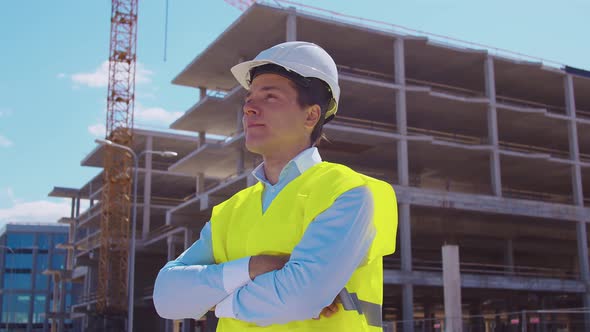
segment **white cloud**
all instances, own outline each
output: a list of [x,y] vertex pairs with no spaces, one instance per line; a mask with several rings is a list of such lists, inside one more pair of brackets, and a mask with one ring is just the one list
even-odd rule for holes
[[94,72],[86,73],[77,73],[72,75],[71,78],[74,82],[92,87],[104,87],[108,85],[108,61],[104,61]]
[[168,111],[163,108],[159,107],[145,107],[141,104],[137,103],[135,107],[135,122],[139,124],[153,124],[161,126],[163,125],[167,126],[182,115],[182,112]]
[[[109,66],[109,61],[104,61],[99,67],[92,72],[86,72],[78,73],[71,75],[72,81],[78,84],[85,85],[89,87],[104,87],[108,86]],[[136,67],[135,84],[141,84],[150,83],[153,72],[145,68],[144,64],[137,63]]]
[[144,65],[142,63],[138,63],[136,68],[136,72],[135,83],[138,84],[142,84],[151,83],[151,76],[153,75],[153,71],[146,69]]
[[44,200],[15,203],[12,207],[0,209],[0,223],[11,222],[55,222],[61,218],[69,216],[71,209],[71,201],[65,199],[57,203]]
[[14,143],[12,141],[5,137],[1,135],[0,136],[0,147],[10,147],[14,145]]
[[55,76],[59,79],[61,79],[65,77],[66,75],[64,73],[60,73]]
[[[184,112],[169,111],[161,107],[145,107],[140,103],[136,103],[134,113],[134,123],[136,127],[153,128],[167,128],[172,122],[180,117]],[[106,126],[102,123],[98,122],[87,127],[88,131],[92,136],[97,137],[104,138],[106,133]]]
[[106,132],[106,128],[104,124],[96,123],[98,124],[95,124],[88,126],[88,132],[92,135],[96,137],[105,137]]

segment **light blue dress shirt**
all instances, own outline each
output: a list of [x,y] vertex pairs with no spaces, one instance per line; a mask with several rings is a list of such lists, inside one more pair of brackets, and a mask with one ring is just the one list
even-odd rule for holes
[[[215,314],[219,317],[234,318],[264,326],[317,317],[323,308],[331,304],[357,267],[362,264],[376,233],[372,223],[373,201],[370,191],[365,186],[350,190],[338,197],[332,206],[315,218],[292,253],[289,261],[282,269],[266,273],[250,281],[248,264],[250,257],[215,265],[211,240],[211,227],[209,222],[204,226],[197,241],[176,259],[167,263],[160,271],[155,283],[153,299],[157,312],[166,319],[200,318],[211,308],[216,306]],[[316,147],[312,147],[302,152],[284,167],[276,184],[272,185],[266,178],[262,163],[253,171],[253,175],[264,184],[263,199],[263,212],[267,209],[272,201],[288,183],[322,160]]]

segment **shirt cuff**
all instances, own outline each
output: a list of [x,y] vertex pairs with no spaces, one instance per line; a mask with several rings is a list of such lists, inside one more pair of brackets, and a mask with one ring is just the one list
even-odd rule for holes
[[249,265],[250,257],[247,257],[225,263],[224,263],[222,272],[223,278],[223,285],[226,292],[231,295],[235,290],[251,281],[249,273]]
[[215,314],[217,318],[231,318],[235,319],[236,317],[233,310],[233,304],[234,294],[232,293],[227,297],[219,303],[216,306],[215,310]]

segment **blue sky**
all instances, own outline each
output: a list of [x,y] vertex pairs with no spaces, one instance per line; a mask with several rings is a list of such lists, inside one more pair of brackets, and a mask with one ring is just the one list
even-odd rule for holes
[[[54,221],[70,212],[67,201],[46,197],[53,186],[80,187],[100,170],[80,167],[80,161],[95,145],[94,138],[102,135],[102,127],[105,122],[107,56],[109,51],[110,1],[13,1],[4,3],[0,13],[0,224],[7,221]],[[342,13],[386,22],[535,56],[580,68],[590,69],[590,46],[588,42],[590,1],[574,0],[553,1],[545,0],[484,1],[472,0],[388,0],[319,0],[311,1],[301,0],[297,2]],[[163,62],[164,48],[164,18],[165,0],[140,1],[138,41],[138,71],[136,93],[136,124],[143,127],[164,128],[197,100],[198,91],[170,84],[172,78],[234,21],[242,13],[222,0],[170,0],[169,15],[167,60]]]

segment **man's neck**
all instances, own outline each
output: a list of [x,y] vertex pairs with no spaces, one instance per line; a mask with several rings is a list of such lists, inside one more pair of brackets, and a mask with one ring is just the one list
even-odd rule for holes
[[290,161],[303,151],[310,147],[305,147],[293,150],[288,152],[279,151],[278,153],[270,155],[263,155],[264,165],[264,169],[266,178],[268,182],[274,185],[278,182],[280,174],[283,169],[287,164]]

